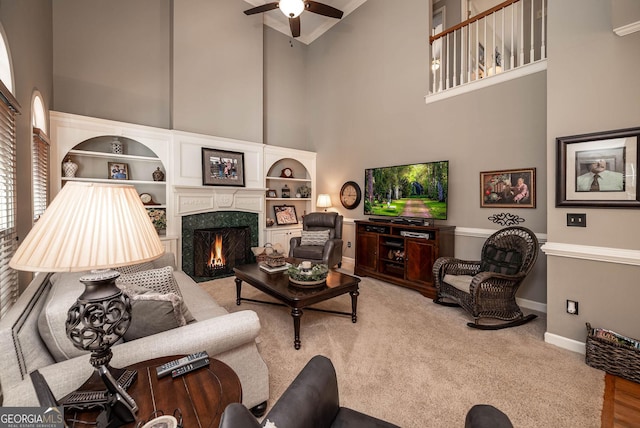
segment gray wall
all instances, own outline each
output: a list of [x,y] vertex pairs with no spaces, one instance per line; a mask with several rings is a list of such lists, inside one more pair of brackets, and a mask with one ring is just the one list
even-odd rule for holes
[[174,1],[173,128],[223,137],[259,142],[263,142],[263,27],[261,14],[247,16],[242,13],[249,5],[242,1],[180,0]]
[[[13,66],[14,82],[14,95],[22,108],[22,114],[16,117],[17,153],[17,207],[18,211],[17,224],[18,235],[21,239],[27,234],[32,225],[31,150],[32,134],[31,120],[32,116],[31,102],[34,91],[38,90],[42,96],[47,115],[52,103],[53,93],[52,72],[52,15],[51,2],[42,0],[0,0],[0,20],[6,34]],[[21,290],[27,285],[31,277],[31,273],[21,272],[19,277]]]
[[106,1],[58,0],[54,3],[54,81],[56,89],[55,110],[89,116],[258,142],[263,140],[263,28],[261,15],[247,17],[242,12],[248,5],[241,1],[179,0],[110,0]]
[[54,56],[53,71],[55,90],[54,109],[58,111],[165,128],[170,127],[170,37],[171,33],[170,0],[113,0],[107,1],[57,0],[53,3],[53,36]]
[[611,0],[612,26],[616,28],[627,25],[640,22],[640,2],[637,0]]
[[[304,148],[318,152],[318,177],[317,192],[332,194],[337,211],[350,218],[364,218],[362,204],[353,211],[345,210],[338,202],[338,192],[344,181],[353,180],[363,186],[364,168],[424,161],[450,160],[450,211],[447,223],[463,228],[500,229],[487,218],[499,212],[510,212],[526,219],[524,225],[539,233],[546,233],[546,73],[539,73],[428,105],[423,100],[427,92],[429,65],[427,36],[429,4],[419,0],[406,0],[400,9],[392,2],[370,0],[308,47],[308,84],[309,139]],[[536,209],[480,209],[479,172],[484,171],[536,167],[538,192]],[[538,270],[519,292],[519,297],[540,302],[546,301],[546,275]],[[477,258],[478,244],[474,238],[458,238],[456,253],[465,254],[472,247]]]
[[308,138],[308,122],[315,120],[307,114],[309,88],[316,84],[307,77],[307,52],[310,47],[264,25],[264,143],[284,147],[301,148],[306,146]]
[[[564,136],[640,126],[640,87],[637,83],[637,71],[640,67],[640,33],[619,37],[612,32],[610,3],[599,0],[566,0],[559,2],[549,2],[548,39],[552,41],[547,74],[547,136],[548,168],[552,173],[555,168],[555,138]],[[585,322],[635,337],[640,337],[640,325],[636,303],[640,298],[640,288],[637,283],[640,270],[637,266],[548,256],[548,332],[580,341],[585,341]],[[637,226],[639,211],[630,209],[613,209],[555,208],[555,174],[550,174],[548,185],[548,240],[552,242],[635,250],[639,250],[640,230]],[[566,228],[566,215],[569,211],[587,213],[587,228]],[[565,314],[565,299],[579,300],[580,315],[576,316]],[[591,65],[585,70],[582,65],[587,63]],[[593,62],[594,54],[599,58]]]

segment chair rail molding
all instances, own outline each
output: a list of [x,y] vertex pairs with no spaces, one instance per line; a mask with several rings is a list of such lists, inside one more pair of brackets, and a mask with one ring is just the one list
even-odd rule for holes
[[546,242],[541,249],[547,256],[553,256],[604,262],[640,266],[640,250],[635,250],[605,247],[592,246],[552,242]]

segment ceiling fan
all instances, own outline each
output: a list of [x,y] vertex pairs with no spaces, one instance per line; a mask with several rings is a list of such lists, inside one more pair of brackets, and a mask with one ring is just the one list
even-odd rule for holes
[[243,11],[247,15],[265,12],[279,8],[286,17],[288,17],[292,35],[294,37],[300,37],[300,14],[305,10],[328,17],[340,19],[343,15],[342,11],[331,6],[311,0],[282,0],[265,4]]

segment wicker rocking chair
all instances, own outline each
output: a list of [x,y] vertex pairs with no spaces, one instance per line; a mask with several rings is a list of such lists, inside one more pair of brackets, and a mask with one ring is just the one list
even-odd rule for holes
[[[535,234],[527,228],[516,226],[499,230],[487,239],[482,249],[480,261],[466,261],[448,257],[440,257],[432,267],[437,295],[433,302],[447,306],[460,306],[472,315],[475,321],[467,326],[482,329],[500,329],[524,324],[537,317],[533,313],[525,317],[515,299],[517,289],[532,268],[537,258],[539,246]],[[480,318],[491,318],[508,322],[499,324],[479,324]]]

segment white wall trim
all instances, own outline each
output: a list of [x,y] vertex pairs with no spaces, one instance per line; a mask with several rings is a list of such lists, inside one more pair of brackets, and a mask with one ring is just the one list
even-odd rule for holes
[[545,331],[544,338],[545,342],[559,347],[565,349],[582,354],[586,354],[586,347],[585,343],[571,339],[551,333]]
[[504,82],[536,73],[547,69],[547,61],[544,59],[532,63],[485,78],[465,83],[456,87],[445,90],[441,92],[426,95],[425,100],[426,104],[432,103],[487,87]]
[[[470,228],[462,227],[456,227],[455,232],[455,236],[471,237],[478,238],[482,238],[486,239],[494,233],[499,229]],[[535,233],[537,238],[540,243],[544,243],[547,242],[547,234]]]
[[591,246],[551,242],[546,242],[541,249],[548,256],[553,256],[604,262],[640,266],[640,250],[634,250],[604,247]]
[[527,299],[516,297],[516,301],[518,305],[524,308],[530,309],[538,312],[547,313],[547,304]]
[[618,35],[619,36],[625,36],[631,34],[635,32],[640,31],[640,21],[628,24],[613,29],[614,33]]

